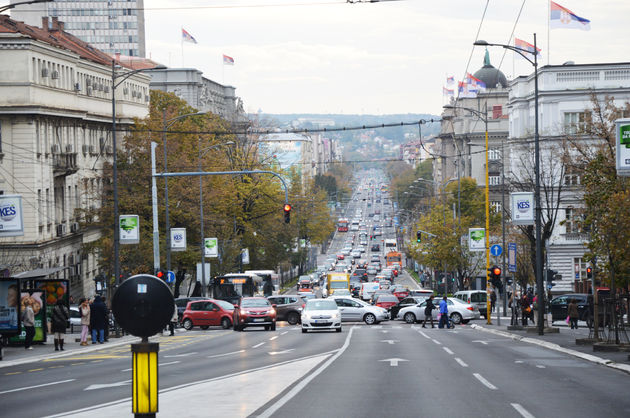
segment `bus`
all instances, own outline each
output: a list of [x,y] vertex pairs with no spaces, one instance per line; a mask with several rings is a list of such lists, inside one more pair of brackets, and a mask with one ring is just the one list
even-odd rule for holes
[[349,223],[348,219],[344,218],[340,218],[338,221],[337,225],[338,227],[338,232],[348,232],[348,223]]
[[389,252],[390,251],[397,251],[397,240],[395,239],[385,239],[384,242],[384,249],[385,253]]
[[328,295],[334,294],[335,290],[343,289],[350,290],[350,277],[348,273],[338,272],[329,272],[327,275],[327,283]]
[[399,252],[395,251],[391,251],[386,253],[385,258],[386,262],[386,266],[389,267],[395,265],[402,266],[402,254]]
[[214,277],[210,285],[211,294],[214,299],[224,300],[233,304],[238,304],[240,297],[251,297],[257,294],[262,283],[262,278],[256,274],[248,273],[230,273],[222,276]]

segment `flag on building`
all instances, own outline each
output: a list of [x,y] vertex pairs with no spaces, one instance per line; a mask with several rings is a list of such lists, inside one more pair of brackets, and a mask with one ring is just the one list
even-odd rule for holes
[[444,96],[453,97],[454,95],[454,89],[448,89],[445,87],[443,87],[443,94]]
[[191,35],[184,29],[182,27],[182,37],[183,41],[189,42],[197,44],[197,42],[195,38]]
[[466,80],[467,84],[469,84],[469,91],[472,90],[482,91],[486,89],[486,84],[482,81],[469,73],[467,73]]
[[455,79],[454,81],[454,76],[447,76],[447,85],[449,86],[454,85]]
[[590,30],[590,20],[578,16],[566,8],[550,0],[550,28],[569,28],[585,30]]
[[474,98],[477,96],[478,90],[465,81],[461,82],[458,82],[458,97],[463,98]]
[[534,51],[536,50],[539,57],[541,56],[541,48],[536,48],[531,44],[523,40],[516,38],[514,43],[515,47],[523,49],[534,55]]
[[226,65],[234,65],[234,59],[231,57],[224,54],[223,55],[223,64]]

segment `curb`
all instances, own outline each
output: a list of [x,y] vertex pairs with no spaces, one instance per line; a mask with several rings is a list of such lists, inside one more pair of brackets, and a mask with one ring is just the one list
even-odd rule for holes
[[624,372],[630,375],[630,365],[616,363],[608,359],[604,359],[600,357],[564,347],[557,344],[530,337],[525,337],[507,332],[493,329],[486,328],[476,324],[471,324],[471,328],[512,339],[513,340],[540,346],[548,349],[564,353],[590,362],[619,370]]

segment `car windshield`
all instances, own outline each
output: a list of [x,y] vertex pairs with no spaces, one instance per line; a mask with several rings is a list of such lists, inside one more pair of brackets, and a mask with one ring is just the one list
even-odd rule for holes
[[234,305],[226,301],[220,300],[213,301],[223,309],[226,310],[234,310]]
[[379,295],[377,302],[398,302],[398,298],[395,296],[391,295],[381,295],[380,297]]
[[243,299],[242,302],[241,306],[244,307],[250,307],[248,308],[257,307],[269,307],[270,303],[266,299],[258,298],[254,298],[250,299]]
[[329,300],[316,299],[312,300],[309,300],[304,309],[305,310],[337,310],[337,305],[333,300]]

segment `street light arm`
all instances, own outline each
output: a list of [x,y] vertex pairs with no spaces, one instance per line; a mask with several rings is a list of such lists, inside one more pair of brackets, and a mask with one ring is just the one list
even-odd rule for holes
[[172,126],[176,121],[183,119],[187,117],[194,116],[206,115],[208,112],[193,112],[195,113],[190,113],[182,115],[180,115],[174,118],[170,119],[166,121],[165,130],[166,130]]
[[[145,72],[157,70],[162,70],[168,68],[163,65],[158,65],[151,68],[147,68],[137,69],[123,73],[119,74],[113,74],[112,77],[114,81],[119,78],[123,78],[113,85],[113,89],[117,88],[120,84],[133,75],[141,72]],[[114,70],[114,65],[115,61],[112,61],[112,66]]]
[[16,6],[32,4],[38,3],[42,3],[51,2],[55,0],[29,0],[31,1],[27,1],[16,3],[15,3],[1,7],[0,8],[0,13],[1,13],[7,10],[15,8]]
[[536,65],[534,61],[529,58],[522,52],[528,53],[528,54],[532,52],[526,49],[506,44],[490,43],[484,40],[478,40],[473,43],[474,46],[499,46],[516,52],[531,63],[532,65]]
[[224,146],[234,145],[235,143],[232,141],[228,141],[228,142],[217,144],[210,146],[202,150],[201,149],[200,158],[203,158],[207,153],[208,152],[219,147]]

